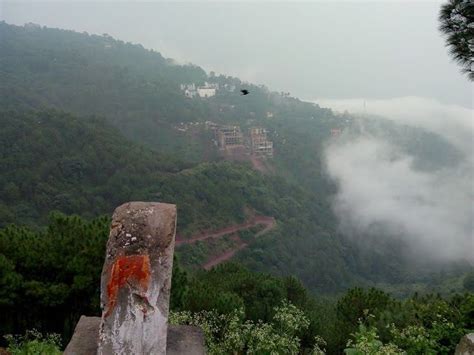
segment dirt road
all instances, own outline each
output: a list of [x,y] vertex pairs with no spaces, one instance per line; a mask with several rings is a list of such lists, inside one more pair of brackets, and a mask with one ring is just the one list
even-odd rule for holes
[[222,254],[211,258],[202,266],[205,270],[209,270],[213,267],[226,261],[230,259],[239,251],[245,248],[248,244],[244,242],[240,241],[242,242],[235,247],[229,250]]
[[261,235],[269,231],[275,226],[276,222],[273,217],[263,216],[256,216],[251,219],[243,223],[223,228],[218,230],[212,231],[205,231],[194,235],[186,239],[179,235],[176,236],[176,247],[185,244],[192,244],[196,242],[212,238],[219,238],[225,235],[238,232],[238,231],[248,229],[255,226],[264,224],[265,228],[256,234],[256,237]]
[[[245,230],[258,225],[264,225],[264,228],[255,234],[255,238],[256,238],[272,230],[276,225],[276,221],[273,217],[265,216],[256,216],[243,223],[227,227],[213,231],[205,231],[194,235],[189,238],[185,239],[179,235],[176,236],[176,246],[196,243],[194,242],[210,239],[219,238],[229,234],[236,233],[241,230]],[[239,251],[248,246],[246,242],[242,241],[238,235],[236,235],[234,240],[238,243],[231,249],[227,250],[221,254],[212,256],[208,259],[206,263],[201,266],[207,270],[230,259]]]

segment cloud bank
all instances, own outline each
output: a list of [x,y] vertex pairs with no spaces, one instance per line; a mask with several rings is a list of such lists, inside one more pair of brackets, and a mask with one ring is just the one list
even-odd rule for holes
[[432,100],[410,97],[401,99],[367,101],[364,109],[363,100],[317,100],[321,106],[327,106],[338,110],[359,113],[365,112],[381,116],[398,123],[420,128],[439,135],[463,153],[463,159],[454,166],[447,167],[428,172],[417,169],[414,163],[414,157],[402,152],[400,148],[376,137],[362,134],[334,143],[327,147],[325,154],[327,171],[338,184],[338,191],[334,199],[333,207],[339,218],[342,231],[349,235],[376,235],[381,238],[402,238],[416,254],[444,261],[467,260],[474,262],[474,250],[473,223],[474,219],[473,158],[473,110],[455,106],[446,106]]

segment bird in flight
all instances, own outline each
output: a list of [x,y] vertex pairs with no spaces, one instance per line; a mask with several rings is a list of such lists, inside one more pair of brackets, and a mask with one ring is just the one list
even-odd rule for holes
[[244,95],[248,95],[249,93],[250,92],[246,89],[241,89],[243,90],[240,90],[243,96]]

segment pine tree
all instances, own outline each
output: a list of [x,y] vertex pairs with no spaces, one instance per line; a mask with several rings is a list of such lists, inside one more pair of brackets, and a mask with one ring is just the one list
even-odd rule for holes
[[470,80],[474,81],[474,3],[470,0],[449,0],[446,4],[442,5],[439,16],[440,24],[440,31],[447,35],[446,44],[454,60],[460,64],[463,72],[467,74]]

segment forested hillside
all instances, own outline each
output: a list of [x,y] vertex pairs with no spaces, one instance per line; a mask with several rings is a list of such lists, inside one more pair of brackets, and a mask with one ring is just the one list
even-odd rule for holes
[[111,211],[116,205],[126,200],[148,198],[150,186],[156,185],[157,179],[178,171],[188,166],[168,155],[164,156],[128,141],[113,127],[102,119],[94,117],[78,118],[70,114],[54,111],[29,112],[3,111],[0,114],[0,144],[2,172],[0,178],[2,188],[0,210],[0,223],[43,224],[50,211],[57,210],[67,213],[77,213],[85,216],[92,217]]
[[[280,177],[265,177],[252,170],[249,166],[224,162],[202,164],[192,168],[167,155],[166,157],[127,141],[119,132],[102,120],[95,118],[78,118],[72,115],[53,111],[24,113],[4,112],[1,117],[2,123],[7,128],[1,132],[2,152],[2,166],[6,168],[1,175],[2,189],[2,224],[14,223],[40,226],[46,222],[48,214],[53,210],[90,217],[106,213],[110,214],[117,205],[129,200],[153,200],[177,203],[179,210],[178,233],[185,235],[196,231],[221,227],[244,220],[246,208],[251,208],[261,214],[273,216],[280,222],[281,227],[271,239],[289,239],[284,235],[291,235],[294,242],[308,234],[314,235],[312,251],[326,250],[327,255],[314,261],[329,263],[329,258],[342,269],[328,269],[322,280],[317,274],[307,278],[309,283],[318,284],[321,289],[336,289],[348,283],[353,273],[345,265],[340,240],[328,237],[331,226],[327,219],[332,217],[324,206],[314,201],[299,187],[290,184]],[[268,247],[268,257],[275,258],[277,254]],[[291,270],[289,266],[281,265],[286,270]]]
[[[178,65],[160,54],[137,45],[116,40],[107,35],[100,36],[35,26],[12,26],[2,22],[0,26],[0,101],[2,129],[0,135],[2,148],[0,180],[0,224],[14,223],[43,227],[49,213],[55,210],[88,218],[109,213],[121,202],[138,199],[177,203],[179,211],[178,233],[186,236],[204,229],[212,230],[245,220],[248,211],[276,218],[278,227],[252,244],[237,257],[252,269],[299,277],[313,292],[339,292],[351,285],[363,283],[424,282],[432,277],[426,274],[420,275],[409,270],[400,255],[405,245],[386,240],[371,251],[352,243],[339,233],[337,220],[330,206],[335,187],[325,173],[322,151],[331,138],[331,130],[350,128],[353,118],[336,116],[331,111],[270,90],[229,77],[209,75],[195,65]],[[209,134],[201,124],[184,133],[175,128],[180,123],[205,121],[239,124],[243,130],[256,125],[266,128],[274,144],[273,174],[262,175],[244,163],[221,162]],[[219,90],[216,97],[188,99],[180,90],[180,84],[205,82],[236,86],[236,91]],[[241,87],[249,88],[251,95],[243,96],[238,93]],[[389,137],[407,137],[405,130]],[[449,160],[456,153],[448,153],[444,159]]]
[[[266,111],[276,108],[275,115],[285,117],[289,115],[310,117],[319,114],[330,115],[328,110],[317,109],[312,105],[271,93],[265,88],[247,84],[253,95],[242,100],[238,90],[242,84],[240,79],[222,76],[210,78],[201,68],[193,65],[178,65],[156,52],[144,49],[141,45],[125,43],[105,35],[101,36],[56,29],[12,26],[1,21],[0,26],[0,106],[4,109],[56,108],[82,115],[96,114],[104,117],[115,125],[128,137],[162,151],[174,153],[197,138],[184,137],[172,129],[172,125],[181,122],[213,120],[218,121],[222,120],[243,122],[252,117],[260,121]],[[205,80],[236,85],[237,91],[223,94],[212,101],[187,99],[178,88],[181,83],[201,83]],[[193,145],[193,149],[185,150],[185,158],[195,161],[203,159],[202,145]]]

